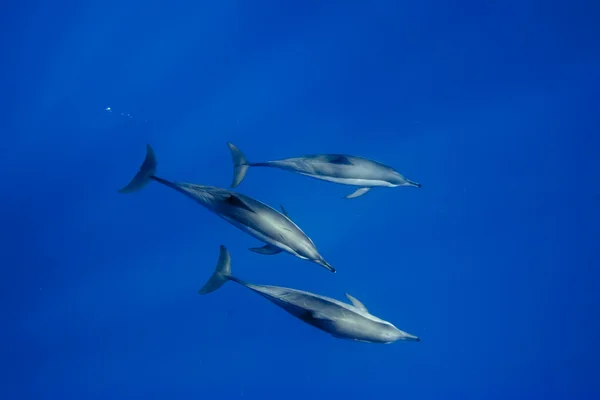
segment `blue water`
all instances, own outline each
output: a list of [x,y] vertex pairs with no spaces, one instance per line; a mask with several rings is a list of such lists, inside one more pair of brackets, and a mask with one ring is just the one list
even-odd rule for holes
[[[599,304],[600,183],[599,133],[600,54],[598,49],[600,6],[594,2],[485,2],[311,1],[293,2],[223,0],[210,2],[6,2],[0,14],[1,68],[0,168],[2,179],[0,203],[0,293],[2,305],[0,399],[535,399],[591,399],[600,397]],[[377,189],[351,201],[343,198],[356,189],[277,170],[252,168],[237,190],[275,207],[283,204],[293,220],[310,236],[338,274],[287,254],[264,256],[246,250],[262,244],[175,191],[154,183],[131,195],[116,192],[136,174],[149,142],[156,151],[160,177],[228,188],[233,175],[228,140],[240,147],[252,162],[317,153],[348,153],[376,159],[423,184],[422,188]],[[292,287],[340,299],[350,292],[375,314],[423,340],[381,345],[338,340],[294,318],[262,298],[232,283],[204,297],[196,293],[213,271],[222,243],[231,251],[234,275],[251,282]]]

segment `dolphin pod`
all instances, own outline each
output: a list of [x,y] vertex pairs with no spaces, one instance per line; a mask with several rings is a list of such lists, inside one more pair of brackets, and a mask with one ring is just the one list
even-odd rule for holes
[[398,329],[394,325],[371,314],[363,304],[351,295],[345,294],[352,304],[347,304],[331,298],[299,290],[283,287],[253,284],[242,281],[231,274],[231,258],[227,249],[221,244],[219,258],[214,272],[206,284],[199,290],[199,294],[207,294],[216,290],[228,281],[233,281],[260,295],[304,322],[330,334],[336,338],[352,340],[364,342],[388,344],[399,340],[420,341],[418,337]]
[[[256,199],[222,188],[188,183],[174,182],[156,176],[156,156],[151,146],[147,145],[145,158],[136,176],[118,193],[130,193],[138,191],[151,181],[155,181],[182,193],[241,230],[266,244],[262,247],[248,249],[260,254],[273,255],[284,251],[297,257],[317,264],[335,273],[336,271],[320,254],[312,240],[292,221],[282,207],[282,213]],[[214,272],[205,285],[199,290],[199,294],[207,294],[216,290],[229,281],[235,282],[255,292],[306,323],[330,334],[336,338],[362,342],[387,344],[398,341],[420,341],[420,338],[398,329],[394,325],[371,314],[363,304],[351,295],[345,294],[351,305],[328,297],[295,289],[247,283],[231,275],[231,258],[227,249],[221,244],[219,260]],[[242,182],[250,166],[274,167],[327,181],[360,187],[345,198],[354,198],[366,194],[372,187],[397,187],[402,186],[421,187],[420,183],[409,180],[388,166],[365,158],[341,154],[323,154],[256,163],[250,163],[235,145],[228,143],[234,166],[234,175],[231,187],[235,188]]]
[[151,146],[147,145],[146,157],[135,177],[126,186],[119,190],[120,193],[132,193],[144,187],[150,180],[154,180],[179,192],[194,200],[209,210],[238,228],[265,243],[265,246],[258,248],[250,248],[250,250],[260,254],[273,255],[284,251],[302,259],[311,261],[335,273],[336,271],[319,253],[314,243],[288,216],[255,199],[225,189],[209,186],[186,183],[172,182],[156,176],[156,156]]
[[234,166],[234,174],[231,187],[235,188],[241,183],[245,176],[249,167],[271,167],[298,173],[317,179],[348,185],[360,187],[345,198],[354,198],[364,195],[373,187],[392,187],[407,186],[421,188],[421,184],[407,179],[402,175],[390,167],[378,162],[361,157],[342,154],[329,154],[307,155],[299,157],[256,163],[248,162],[241,150],[232,143],[228,143],[231,153]]

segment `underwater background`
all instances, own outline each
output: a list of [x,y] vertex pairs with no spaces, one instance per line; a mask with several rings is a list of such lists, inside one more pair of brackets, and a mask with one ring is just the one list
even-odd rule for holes
[[[259,1],[221,0],[192,2],[124,1],[4,2],[0,16],[2,55],[0,139],[1,339],[0,399],[447,399],[599,398],[600,180],[599,137],[600,6],[597,2],[361,1]],[[379,188],[353,200],[343,198],[356,189],[274,169],[251,168],[237,191],[277,208],[282,204],[337,271],[336,275],[285,253],[268,257],[247,250],[262,244],[175,191],[152,182],[138,193],[118,194],[138,170],[149,142],[157,154],[159,175],[167,179],[229,188],[233,169],[227,142],[235,143],[252,162],[319,153],[345,153],[376,159],[424,186],[420,188]],[[221,244],[230,249],[234,275],[249,282],[298,288],[345,301],[345,292],[357,297],[373,313],[422,340],[381,345],[339,340],[304,323],[235,283],[202,297],[197,292],[214,270]]]

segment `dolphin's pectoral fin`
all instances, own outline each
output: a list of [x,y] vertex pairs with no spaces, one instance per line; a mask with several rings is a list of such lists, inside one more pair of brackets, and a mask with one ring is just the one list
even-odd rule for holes
[[342,165],[353,165],[352,163],[346,156],[342,155],[329,155],[327,158],[330,163]]
[[314,321],[313,314],[313,312],[311,311],[305,311],[299,314],[298,313],[298,318],[305,322],[310,323]]
[[363,187],[356,190],[356,191],[346,196],[347,199],[355,198],[363,195],[367,193],[371,188],[367,187]]
[[235,207],[242,208],[246,210],[254,213],[255,211],[249,206],[241,199],[238,197],[234,195],[229,195],[225,200],[225,202]]
[[334,335],[338,328],[336,322],[329,317],[325,314],[318,311],[305,309],[298,313],[294,313],[294,315],[306,323]]
[[315,311],[313,311],[313,317],[314,319],[323,320],[330,320],[330,318],[325,314],[321,312]]
[[249,248],[249,250],[255,252],[259,254],[268,255],[274,255],[279,253],[283,251],[279,248],[270,244],[268,244],[264,246],[259,248]]
[[364,306],[364,304],[354,297],[347,293],[346,292],[346,296],[354,306],[355,307],[358,309],[359,309],[368,313],[368,309]]

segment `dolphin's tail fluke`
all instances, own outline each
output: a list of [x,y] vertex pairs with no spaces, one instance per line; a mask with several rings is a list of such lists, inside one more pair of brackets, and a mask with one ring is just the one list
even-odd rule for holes
[[232,156],[232,160],[234,165],[234,173],[232,182],[231,187],[234,188],[240,184],[244,178],[250,165],[241,150],[231,143],[228,143]]
[[119,193],[131,193],[136,191],[144,187],[151,179],[156,173],[156,167],[157,163],[155,154],[151,146],[147,144],[146,152],[146,156],[144,161],[141,166],[138,172],[132,180],[126,186],[119,190]]
[[207,294],[212,292],[218,289],[230,279],[234,279],[231,275],[231,260],[230,255],[228,251],[222,244],[220,247],[220,255],[218,260],[217,265],[213,274],[206,284],[197,292],[200,294]]

